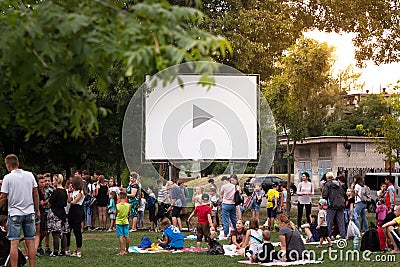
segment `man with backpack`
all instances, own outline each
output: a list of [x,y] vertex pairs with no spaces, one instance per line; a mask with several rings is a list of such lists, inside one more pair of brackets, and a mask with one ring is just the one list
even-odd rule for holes
[[342,187],[337,180],[335,180],[332,172],[328,172],[326,175],[327,182],[325,184],[323,189],[322,198],[327,200],[328,205],[327,212],[327,217],[326,217],[329,235],[332,236],[332,228],[335,218],[336,218],[338,225],[341,238],[344,239],[346,238],[346,235],[344,219],[345,197],[345,193]]

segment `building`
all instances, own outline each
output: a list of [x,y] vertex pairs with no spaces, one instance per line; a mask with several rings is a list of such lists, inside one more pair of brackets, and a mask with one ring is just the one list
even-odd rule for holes
[[[352,169],[367,170],[380,170],[384,171],[390,166],[385,161],[385,156],[376,152],[376,146],[374,142],[375,138],[354,136],[345,137],[339,136],[322,136],[318,137],[312,137],[306,138],[300,143],[296,143],[294,170],[295,177],[294,182],[299,183],[300,172],[309,172],[315,188],[319,188],[319,182],[325,172],[332,171],[335,175],[338,170],[348,170]],[[282,140],[280,144],[284,144],[287,140]]]

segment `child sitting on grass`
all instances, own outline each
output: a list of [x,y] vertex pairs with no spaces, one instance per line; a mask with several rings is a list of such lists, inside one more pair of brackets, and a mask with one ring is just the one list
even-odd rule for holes
[[158,238],[159,246],[163,248],[164,249],[182,249],[184,246],[184,240],[182,234],[178,228],[172,225],[171,226],[171,221],[167,218],[165,218],[161,221],[160,226],[163,231],[163,239]]
[[322,244],[324,240],[328,240],[328,247],[332,248],[332,243],[330,238],[329,236],[327,223],[326,218],[327,214],[326,209],[327,205],[327,201],[324,199],[320,199],[318,203],[319,210],[318,215],[318,226],[315,228],[319,229],[320,242],[317,248],[322,248]]
[[189,224],[191,219],[195,214],[198,214],[197,231],[197,248],[198,252],[201,252],[201,242],[204,236],[204,238],[207,244],[208,249],[210,249],[209,245],[210,241],[210,229],[214,231],[215,230],[212,221],[211,217],[212,211],[211,207],[209,205],[209,195],[207,194],[202,194],[201,201],[201,205],[198,205],[190,215],[187,221]]
[[304,229],[304,230],[306,234],[306,243],[313,242],[317,242],[320,240],[318,228],[317,230],[318,221],[317,223],[317,217],[315,214],[311,214],[310,217],[310,223],[308,223],[301,225],[301,228]]
[[267,263],[271,262],[275,259],[278,259],[277,254],[271,242],[270,243],[271,237],[271,233],[269,230],[265,230],[262,234],[263,243],[258,246],[257,252],[258,253],[249,258],[250,262],[261,263]]
[[[131,205],[126,202],[127,198],[127,196],[126,192],[121,192],[120,195],[120,202],[116,207],[116,232],[118,239],[119,237],[120,252],[116,255],[123,255],[128,253],[129,243],[130,243],[129,236],[129,222],[128,218],[130,211],[130,206]],[[126,239],[125,240],[126,245],[124,250],[124,243],[123,239]]]

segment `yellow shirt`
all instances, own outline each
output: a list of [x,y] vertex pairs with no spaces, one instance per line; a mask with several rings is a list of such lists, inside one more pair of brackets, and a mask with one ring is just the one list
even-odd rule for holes
[[128,217],[128,216],[130,209],[130,204],[126,203],[118,203],[116,207],[117,211],[116,222],[116,224],[120,225],[124,225],[129,224]]
[[267,208],[273,208],[275,204],[275,200],[272,199],[274,198],[278,198],[279,200],[279,192],[277,190],[273,189],[269,189],[267,193],[267,200],[268,198]]
[[400,225],[400,216],[398,217],[397,217],[394,219],[399,227]]

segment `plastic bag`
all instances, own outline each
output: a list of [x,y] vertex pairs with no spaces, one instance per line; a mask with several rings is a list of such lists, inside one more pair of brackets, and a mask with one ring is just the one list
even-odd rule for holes
[[350,221],[348,226],[347,233],[347,238],[354,237],[360,237],[360,231],[353,221]]

